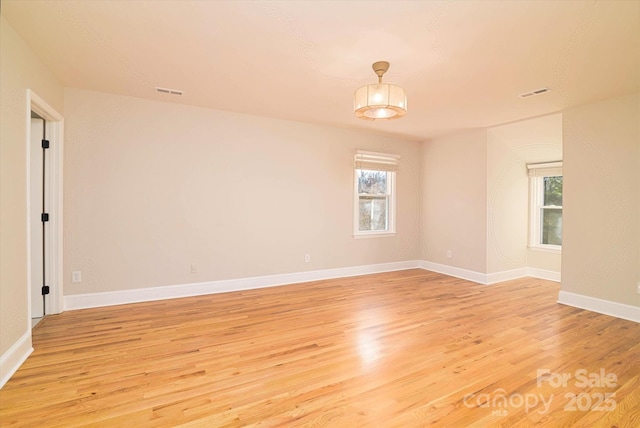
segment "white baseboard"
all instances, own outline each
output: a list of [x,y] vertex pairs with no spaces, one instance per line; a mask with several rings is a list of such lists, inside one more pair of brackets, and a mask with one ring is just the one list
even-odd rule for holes
[[2,388],[24,362],[33,351],[32,342],[31,331],[30,329],[4,353],[0,357],[0,388]]
[[486,280],[485,284],[494,284],[500,282],[516,279],[528,276],[528,269],[525,267],[505,271],[486,274]]
[[379,264],[321,270],[266,276],[176,285],[97,293],[64,296],[64,310],[70,310],[99,307],[159,300],[261,288],[320,280],[417,268],[428,270],[486,285],[527,276],[559,281],[560,273],[529,268],[522,268],[506,271],[487,274],[427,261],[412,260]]
[[560,282],[560,272],[550,271],[528,267],[524,267],[511,270],[492,273],[483,273],[464,269],[442,264],[426,261],[420,261],[419,266],[423,269],[445,274],[459,278],[486,285],[520,278],[528,276],[558,282]]
[[[65,296],[64,301],[65,310],[81,309],[193,296],[254,289],[320,280],[418,268],[445,274],[485,285],[528,276],[560,282],[560,273],[532,268],[523,268],[487,274],[422,260],[408,261],[387,263],[295,273],[217,281],[99,293]],[[562,291],[557,302],[633,321],[640,322],[640,308],[632,306]],[[27,338],[23,338],[2,356],[2,380],[6,381],[32,351],[30,333]],[[15,367],[12,373],[10,367]]]
[[528,267],[521,268],[505,271],[487,274],[487,280],[486,284],[492,284],[496,283],[524,277],[530,277],[553,281],[556,282],[561,282],[561,276],[560,272],[551,271]]
[[419,261],[408,261],[340,268],[276,275],[226,280],[138,289],[64,296],[64,306],[65,310],[81,309],[160,300],[253,289],[336,278],[419,268]]
[[559,291],[558,303],[607,315],[635,322],[640,324],[640,307],[609,301],[597,298],[564,291]]
[[556,282],[561,282],[561,273],[559,272],[540,269],[528,267],[527,270],[527,276],[548,280]]
[[521,268],[512,270],[493,273],[483,273],[464,269],[447,265],[426,261],[420,261],[420,267],[424,269],[452,276],[485,285],[487,285],[509,280],[515,279],[527,276],[528,272],[527,268]]
[[444,274],[478,283],[483,284],[487,284],[487,274],[485,274],[473,271],[442,264],[426,261],[419,261],[419,267],[423,269]]

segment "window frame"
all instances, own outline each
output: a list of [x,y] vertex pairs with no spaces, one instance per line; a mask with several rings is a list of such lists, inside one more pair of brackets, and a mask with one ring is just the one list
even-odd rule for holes
[[544,210],[562,210],[564,206],[544,205],[544,179],[548,177],[563,177],[562,168],[562,162],[554,162],[552,163],[528,165],[529,171],[530,212],[529,233],[529,248],[533,250],[549,252],[558,254],[562,252],[562,245],[546,244],[542,243],[542,235],[543,227],[542,223]]
[[[396,235],[396,188],[398,165],[401,156],[390,154],[362,151],[358,150],[355,157],[353,177],[353,237],[357,239],[362,238],[368,238],[391,237]],[[361,170],[381,172],[387,174],[387,187],[385,195],[374,195],[377,196],[384,196],[387,200],[387,207],[386,220],[387,226],[386,230],[360,230],[360,198],[364,196],[373,196],[368,194],[358,194],[359,181],[358,176]]]
[[[354,228],[353,236],[357,238],[369,238],[394,236],[396,233],[396,223],[395,219],[396,203],[396,172],[370,169],[360,169],[356,168],[354,171]],[[359,230],[360,220],[360,197],[367,196],[385,197],[387,200],[387,207],[386,220],[387,226],[386,230],[367,230],[363,231]],[[386,173],[387,177],[387,193],[384,195],[358,194],[358,171],[361,170],[373,171]]]

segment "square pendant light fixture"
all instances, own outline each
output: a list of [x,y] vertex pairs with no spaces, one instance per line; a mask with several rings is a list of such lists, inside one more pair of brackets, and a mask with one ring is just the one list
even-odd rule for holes
[[355,91],[354,98],[354,110],[356,117],[366,120],[386,120],[397,119],[405,115],[407,110],[407,104],[406,93],[404,89],[396,85],[386,83],[382,83],[382,76],[389,68],[389,63],[385,61],[378,61],[371,66],[378,77],[378,83],[362,86]]

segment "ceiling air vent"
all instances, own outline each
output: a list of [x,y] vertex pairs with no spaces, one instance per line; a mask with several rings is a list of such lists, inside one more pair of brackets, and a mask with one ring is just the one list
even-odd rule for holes
[[547,92],[551,90],[550,89],[546,87],[529,92],[520,94],[519,96],[520,98],[524,98],[536,95],[539,95]]
[[164,93],[174,95],[183,95],[183,91],[174,89],[165,88],[159,87],[155,87],[155,90],[160,93]]

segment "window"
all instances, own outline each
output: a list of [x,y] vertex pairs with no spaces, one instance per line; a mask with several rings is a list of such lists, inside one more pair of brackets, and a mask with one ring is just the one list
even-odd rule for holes
[[355,157],[354,192],[354,236],[359,237],[393,236],[395,232],[395,180],[398,167],[399,156],[380,153],[358,151]]
[[531,248],[560,251],[562,246],[562,213],[563,185],[562,162],[528,165],[530,181],[531,206],[530,244]]

